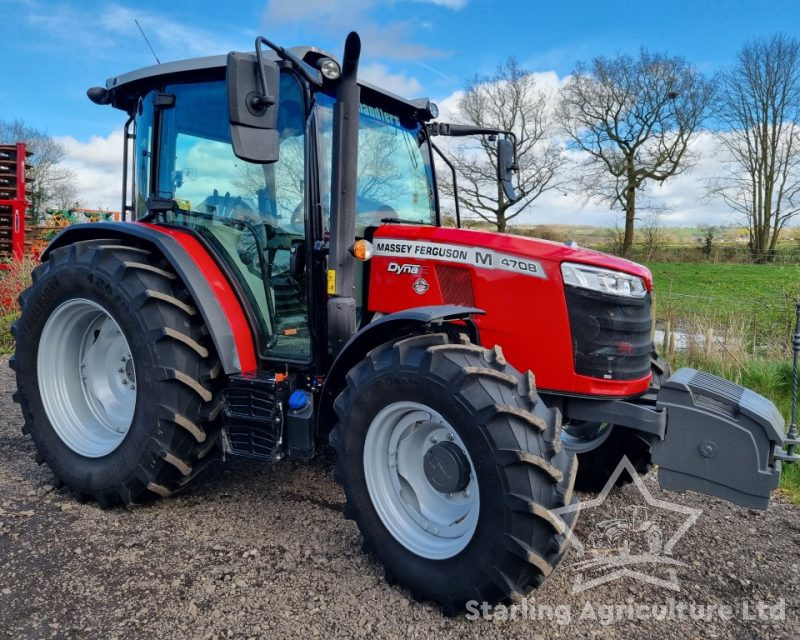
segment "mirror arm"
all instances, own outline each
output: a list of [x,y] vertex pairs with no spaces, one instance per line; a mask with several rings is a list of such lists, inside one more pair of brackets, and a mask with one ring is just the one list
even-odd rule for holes
[[[262,36],[257,36],[255,43],[255,50],[258,64],[260,70],[262,65],[262,55],[261,46],[262,44],[274,50],[282,60],[288,60],[297,71],[302,74],[307,81],[317,86],[322,86],[323,82],[321,72],[317,70],[313,70],[292,52],[276,44]],[[263,75],[259,71],[260,80],[264,96],[266,96],[266,83]]]
[[513,170],[517,170],[517,137],[514,132],[495,128],[453,124],[441,122],[432,122],[427,124],[429,135],[434,136],[438,135],[454,137],[460,137],[480,135],[486,135],[490,136],[503,135],[512,139],[514,152]]

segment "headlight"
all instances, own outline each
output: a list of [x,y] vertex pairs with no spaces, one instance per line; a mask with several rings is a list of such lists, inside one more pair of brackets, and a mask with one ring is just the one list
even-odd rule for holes
[[564,262],[560,265],[564,284],[609,294],[632,298],[643,298],[647,293],[644,280],[636,276],[617,271],[600,268],[582,264]]

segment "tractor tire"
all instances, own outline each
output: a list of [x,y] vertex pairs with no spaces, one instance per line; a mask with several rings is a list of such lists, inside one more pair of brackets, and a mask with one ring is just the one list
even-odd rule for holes
[[[627,457],[638,475],[646,475],[652,467],[651,460],[652,451],[649,439],[635,431],[622,427],[610,425],[611,432],[600,446],[584,453],[578,453],[578,471],[575,485],[575,489],[582,492],[599,493],[610,479],[623,457]],[[622,488],[634,480],[627,471],[623,470],[615,481],[614,486]]]
[[144,502],[169,495],[187,485],[207,463],[220,435],[216,424],[220,365],[203,322],[186,289],[166,261],[144,248],[120,244],[118,240],[95,240],[76,243],[53,251],[48,260],[33,270],[33,285],[20,295],[21,318],[12,326],[17,346],[11,365],[16,370],[17,388],[14,398],[20,404],[24,419],[23,432],[32,436],[38,464],[47,463],[55,477],[56,485],[70,488],[80,500],[95,500],[103,507]]
[[552,512],[574,503],[575,456],[560,446],[560,412],[547,409],[537,396],[532,374],[521,374],[507,364],[499,348],[489,350],[467,342],[452,344],[445,333],[412,336],[375,348],[348,373],[346,387],[334,404],[339,421],[329,436],[337,455],[333,477],[346,491],[345,518],[355,520],[364,538],[364,546],[384,564],[387,581],[403,585],[418,599],[436,601],[448,615],[463,611],[470,601],[493,604],[521,598],[540,585],[564,556],[577,515],[577,505],[560,516]]
[[[651,469],[652,448],[648,438],[635,430],[610,425],[611,432],[598,447],[586,452],[577,454],[579,464],[575,487],[577,491],[596,493],[601,492],[625,455],[639,476],[646,475]],[[651,356],[652,381],[651,390],[659,390],[662,382],[671,376],[671,368],[666,359],[659,357],[654,346]],[[628,471],[623,470],[614,483],[617,488],[631,483],[633,479]]]

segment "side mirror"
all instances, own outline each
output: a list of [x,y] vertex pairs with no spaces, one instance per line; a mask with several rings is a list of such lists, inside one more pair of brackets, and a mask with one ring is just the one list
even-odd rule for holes
[[511,139],[506,137],[499,137],[497,144],[497,173],[498,181],[502,184],[505,195],[508,200],[512,202],[516,201],[517,197],[512,180],[512,172],[518,170],[515,161],[515,146]]
[[228,105],[232,146],[236,156],[249,162],[264,164],[277,162],[279,153],[279,133],[277,129],[280,78],[278,65],[274,62],[260,60],[261,56],[236,52],[229,52],[227,60],[227,76]]

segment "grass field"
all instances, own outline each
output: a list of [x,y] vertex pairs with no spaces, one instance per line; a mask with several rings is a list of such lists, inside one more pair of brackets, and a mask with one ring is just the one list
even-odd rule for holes
[[770,353],[778,353],[784,345],[788,345],[795,320],[795,303],[800,297],[800,265],[761,265],[694,263],[648,263],[654,277],[656,318],[660,322],[671,316],[679,321],[696,320],[720,332],[728,328],[744,334],[752,345],[754,336],[758,354],[763,345],[771,347]]

